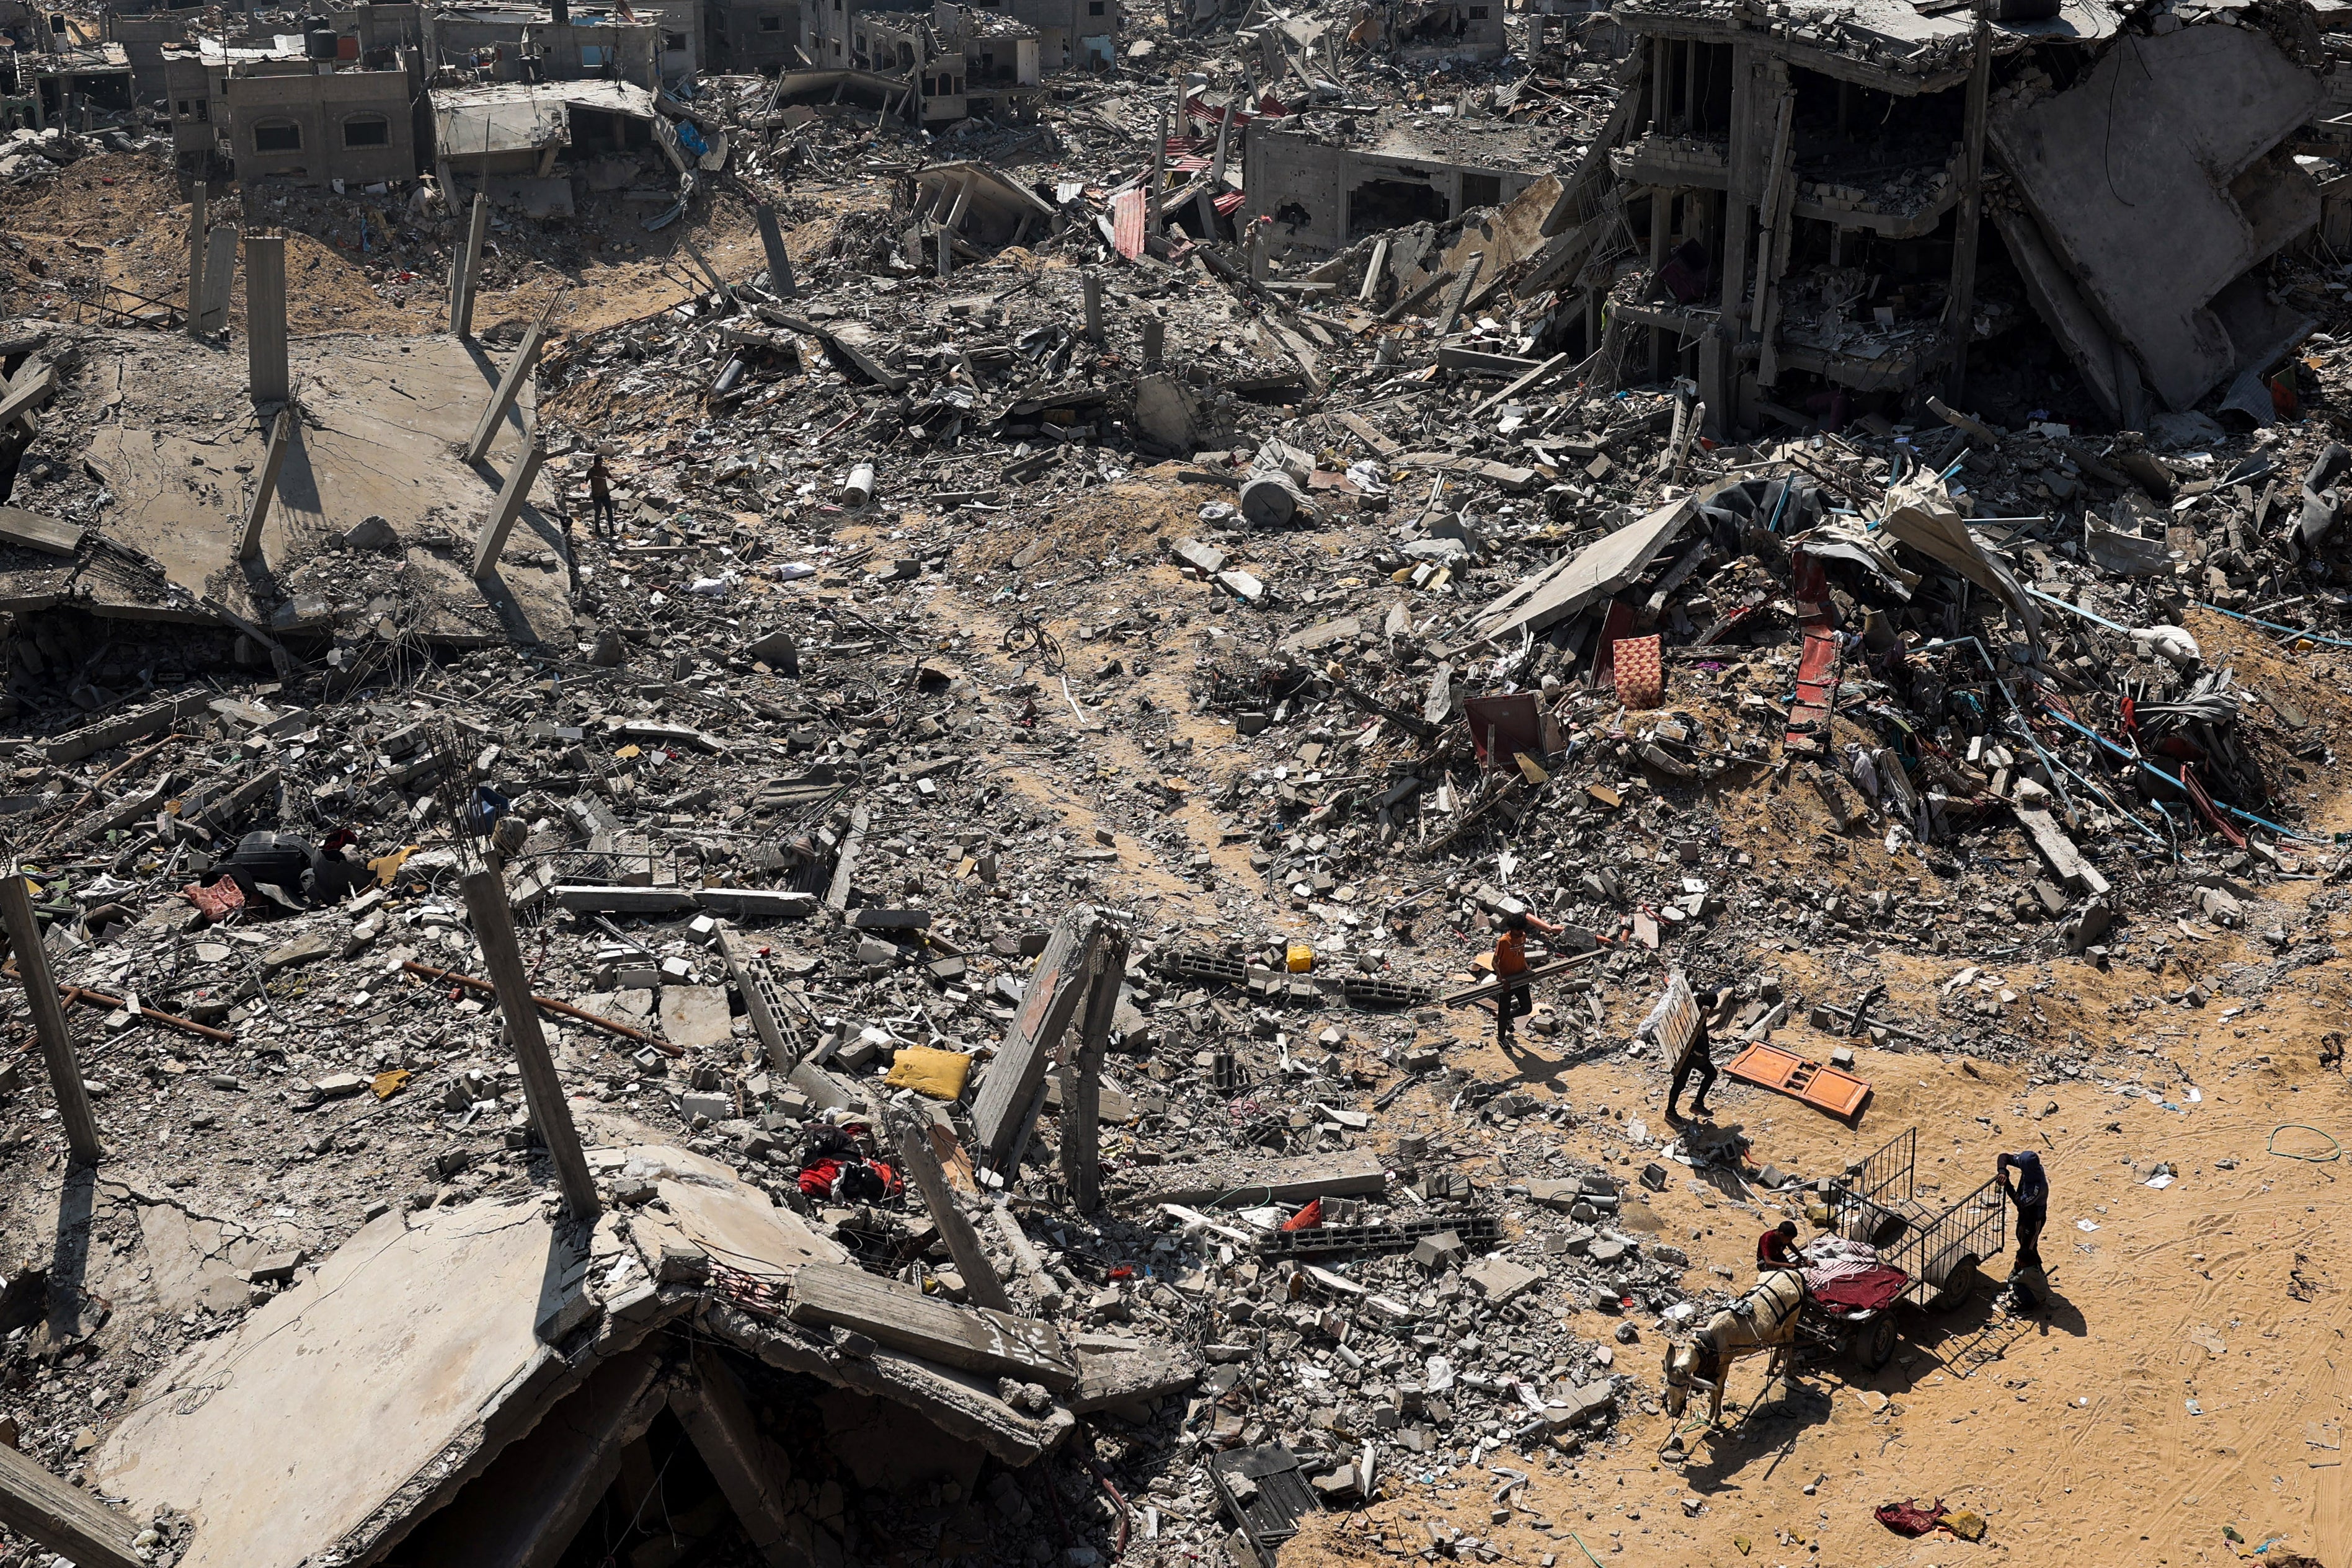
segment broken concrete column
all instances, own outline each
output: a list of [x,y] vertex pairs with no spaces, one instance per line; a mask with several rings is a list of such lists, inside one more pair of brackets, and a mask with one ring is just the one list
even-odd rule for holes
[[793,1480],[791,1456],[766,1436],[739,1380],[712,1346],[698,1343],[691,1354],[695,1378],[672,1392],[670,1406],[757,1553],[772,1568],[806,1568],[812,1557],[793,1538],[794,1510],[789,1505],[788,1489]]
[[1102,287],[1099,275],[1090,270],[1082,275],[1082,286],[1086,338],[1099,346],[1105,340],[1102,308]]
[[40,1041],[58,1113],[73,1159],[89,1165],[100,1162],[102,1153],[94,1119],[32,904],[27,879],[18,873],[0,880],[0,924],[5,930]]
[[1163,361],[1166,328],[1165,320],[1155,317],[1147,319],[1143,327],[1142,357],[1146,368],[1157,368]]
[[1295,518],[1303,500],[1286,475],[1279,472],[1265,472],[1252,476],[1242,485],[1239,494],[1239,507],[1244,520],[1254,527],[1273,528],[1286,526]]
[[791,298],[797,290],[790,256],[783,240],[775,211],[772,204],[761,202],[754,210],[766,258],[770,290],[782,298]]
[[528,497],[529,491],[546,457],[545,447],[534,439],[525,449],[509,473],[491,512],[478,538],[472,571],[477,579],[487,576],[495,567],[509,535]]
[[215,225],[208,236],[203,271],[203,290],[197,337],[211,337],[226,330],[229,301],[236,258],[237,229],[232,223]]
[[199,179],[193,190],[188,235],[189,277],[188,281],[186,329],[191,338],[201,338],[206,242],[207,196],[205,184]]
[[1071,1051],[1063,1083],[1063,1127],[1060,1151],[1065,1184],[1074,1207],[1083,1214],[1092,1214],[1100,1204],[1099,1107],[1101,1069],[1118,1005],[1129,949],[1126,930],[1113,924],[1096,946],[1091,982],[1076,1050]]
[[549,1151],[572,1220],[593,1221],[601,1206],[583,1146],[544,1036],[538,1004],[532,994],[513,925],[511,910],[502,878],[497,871],[483,867],[467,873],[460,882],[473,930],[498,995],[506,1035],[514,1047],[530,1118]]
[[289,367],[284,235],[247,232],[243,238],[248,355],[249,394],[257,404],[284,402],[291,394]]
[[972,1115],[978,1156],[998,1171],[1007,1171],[1015,1161],[1044,1102],[1046,1069],[1089,988],[1092,954],[1108,922],[1100,909],[1078,904],[1059,920],[1028,981],[1021,1006],[975,1099]]
[[255,559],[260,555],[262,529],[273,500],[290,444],[296,412],[289,406],[280,408],[274,423],[264,462],[257,477],[257,486],[247,509],[236,557],[241,561]]
[[[1157,235],[1163,231],[1162,206],[1164,201],[1166,156],[1170,128],[1169,117],[1164,110],[1160,118],[1154,141],[1151,172],[1144,214],[1146,235]],[[1181,93],[1182,89],[1180,81],[1177,90]]]
[[845,911],[869,817],[867,806],[861,804],[853,809],[850,821],[835,858],[835,864],[824,901],[825,907],[835,912]]
[[896,1144],[904,1171],[919,1190],[962,1279],[966,1299],[974,1304],[1004,1312],[1013,1307],[980,1243],[971,1221],[957,1203],[926,1129],[915,1116],[896,1117]]
[[506,369],[465,450],[463,460],[469,464],[482,461],[494,441],[498,432],[529,379],[546,341],[554,305],[552,301],[530,326],[517,354]]
[[481,251],[488,225],[487,193],[478,192],[474,198],[463,244],[453,263],[450,298],[449,331],[461,338],[471,337],[471,317]]

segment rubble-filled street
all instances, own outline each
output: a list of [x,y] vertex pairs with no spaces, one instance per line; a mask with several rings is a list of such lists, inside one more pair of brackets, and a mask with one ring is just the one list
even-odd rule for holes
[[0,14],[0,1567],[1203,1565],[2076,1563],[2345,1568],[2342,1176],[2352,803],[2335,769],[2352,716],[2352,138],[2339,85],[2352,18],[2295,0],[1324,5],[713,0],[505,6],[428,0],[301,14],[122,9]]

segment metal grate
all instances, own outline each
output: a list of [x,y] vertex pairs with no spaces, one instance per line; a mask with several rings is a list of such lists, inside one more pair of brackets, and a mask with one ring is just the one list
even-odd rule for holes
[[1487,1246],[1501,1239],[1499,1223],[1490,1216],[1465,1214],[1406,1219],[1381,1225],[1318,1226],[1294,1232],[1275,1232],[1263,1239],[1258,1247],[1262,1257],[1277,1258],[1321,1255],[1349,1251],[1397,1250],[1411,1247],[1424,1238],[1452,1231],[1468,1247]]
[[1923,1303],[1930,1295],[1943,1291],[1964,1260],[1982,1260],[1999,1255],[2006,1247],[2007,1195],[1997,1176],[1990,1179],[1935,1218],[1919,1227],[1883,1258],[1885,1262],[1904,1270],[1913,1280],[1903,1299]]
[[[1253,1448],[1233,1449],[1214,1455],[1209,1461],[1209,1472],[1227,1509],[1234,1515],[1263,1563],[1273,1563],[1272,1548],[1297,1533],[1299,1519],[1320,1509],[1317,1496],[1299,1472],[1299,1458],[1280,1444],[1270,1444]],[[1244,1477],[1255,1485],[1255,1493],[1245,1505],[1237,1500],[1233,1482]]]

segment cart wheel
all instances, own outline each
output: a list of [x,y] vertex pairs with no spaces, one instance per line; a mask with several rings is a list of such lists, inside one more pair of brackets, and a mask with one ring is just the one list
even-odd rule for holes
[[1891,1312],[1879,1316],[1864,1326],[1855,1337],[1854,1354],[1857,1360],[1865,1369],[1874,1372],[1884,1367],[1893,1357],[1897,1344],[1897,1333]]
[[1934,1302],[1937,1310],[1948,1310],[1963,1302],[1983,1281],[1977,1256],[1973,1253],[1962,1253],[1950,1266],[1945,1273]]

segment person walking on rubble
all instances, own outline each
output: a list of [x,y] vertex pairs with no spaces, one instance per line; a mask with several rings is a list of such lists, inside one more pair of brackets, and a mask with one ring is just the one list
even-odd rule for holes
[[593,455],[586,476],[589,486],[592,512],[592,533],[597,538],[612,538],[617,535],[616,513],[611,492],[611,475],[602,453]]
[[1701,1118],[1710,1113],[1706,1099],[1717,1079],[1717,1071],[1712,1060],[1710,1037],[1704,1013],[1693,1007],[1694,1019],[1688,1037],[1673,1067],[1664,1115],[1669,1124],[1680,1119],[1676,1107],[1686,1083],[1695,1074],[1698,1082],[1690,1108],[1691,1117]]
[[1495,978],[1506,984],[1496,998],[1496,1043],[1507,1054],[1517,1052],[1514,1019],[1532,1012],[1531,987],[1524,977],[1528,968],[1525,944],[1530,929],[1545,939],[1548,949],[1550,938],[1558,936],[1565,928],[1520,910],[1513,910],[1497,917],[1499,930],[1490,962]]

